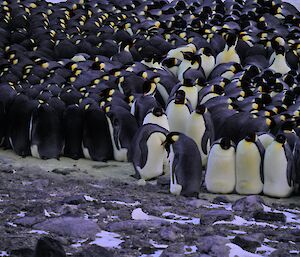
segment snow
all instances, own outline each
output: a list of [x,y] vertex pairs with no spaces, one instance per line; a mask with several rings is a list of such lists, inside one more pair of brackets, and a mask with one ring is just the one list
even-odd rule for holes
[[210,203],[209,205],[205,205],[202,207],[209,208],[214,208],[212,209],[219,208],[223,208],[229,211],[232,211],[232,204],[230,203],[226,203],[216,204]]
[[138,256],[141,257],[160,257],[163,251],[164,250],[158,250],[156,251],[152,254],[145,254]]
[[[284,214],[286,217],[286,223],[295,223],[300,224],[300,219],[298,218],[299,214],[294,214],[296,212],[300,213],[298,210],[293,210],[287,211],[288,210],[282,211],[281,211],[274,209],[270,208],[269,206],[263,205],[264,209],[265,212],[269,212],[280,213]],[[295,212],[293,214],[291,211]]]
[[194,246],[184,246],[184,252],[185,250],[184,254],[186,255],[196,253],[198,249],[197,246],[193,245]]
[[252,253],[244,250],[240,247],[239,246],[232,243],[229,243],[225,245],[230,248],[230,250],[229,257],[234,257],[238,256],[247,257],[261,257],[261,255],[255,254]]
[[88,195],[84,195],[85,200],[87,201],[94,202],[92,201],[96,201],[98,200]]
[[20,213],[15,216],[21,217],[25,217],[26,213],[26,212],[21,211]]
[[7,252],[5,251],[0,251],[0,257],[9,256]]
[[160,244],[151,239],[149,242],[151,243],[149,244],[152,244],[155,248],[164,249],[168,247],[168,245],[164,244]]
[[14,227],[17,227],[17,225],[11,222],[7,222],[7,225]]
[[110,232],[103,230],[101,232],[96,234],[96,238],[94,241],[90,242],[90,244],[94,244],[102,247],[113,248],[120,248],[120,246],[119,246],[124,240],[119,239],[120,237],[120,235],[116,233]]
[[42,235],[48,235],[49,233],[45,231],[41,230],[32,230],[28,232],[30,233]]
[[291,254],[299,254],[300,252],[300,251],[296,250],[292,250],[288,252]]
[[263,253],[263,255],[268,256],[274,251],[276,250],[276,249],[266,245],[260,245],[262,246],[258,248],[257,247],[256,252]]
[[247,234],[247,232],[238,230],[232,230],[231,232],[235,234]]
[[248,221],[241,217],[235,215],[235,218],[231,221],[218,221],[213,223],[213,225],[222,224],[231,224],[239,226],[248,226],[255,225],[265,227],[270,226],[268,227],[274,228],[278,228],[278,226],[264,222]]
[[133,220],[149,220],[151,219],[149,215],[144,212],[143,211],[141,208],[137,208],[133,210],[131,216]]
[[140,202],[136,201],[134,203],[130,203],[119,201],[112,200],[114,201],[108,201],[102,200],[101,203],[111,203],[127,206],[133,206],[131,207],[137,206],[141,204]]

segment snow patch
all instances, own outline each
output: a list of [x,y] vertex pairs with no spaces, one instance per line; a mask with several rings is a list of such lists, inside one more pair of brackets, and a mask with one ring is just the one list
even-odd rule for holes
[[96,238],[94,241],[90,242],[90,244],[94,244],[102,247],[113,248],[120,248],[120,246],[119,246],[124,240],[119,239],[120,237],[120,235],[116,233],[110,232],[103,230],[101,232],[96,234]]
[[299,254],[300,252],[300,251],[296,250],[292,250],[288,252],[291,254]]
[[247,232],[238,230],[231,230],[232,233],[237,234],[247,234]]
[[26,212],[21,211],[20,213],[15,216],[21,217],[25,217],[26,216]]
[[222,203],[221,201],[221,204],[215,204],[211,203],[208,205],[204,205],[203,207],[211,209],[211,208],[215,209],[219,208],[223,208],[229,211],[232,211],[232,204],[230,203]]
[[262,252],[265,256],[269,256],[272,252],[276,250],[276,249],[266,245],[261,245],[260,247],[256,249],[256,253],[257,253],[261,254]]
[[17,227],[17,225],[11,222],[7,222],[7,225],[14,227]]
[[151,244],[156,248],[160,249],[164,249],[168,247],[168,245],[164,244],[160,244],[155,241],[151,239],[150,238],[150,242],[149,240],[150,244]]
[[156,251],[152,254],[145,254],[138,256],[141,257],[160,257],[163,251],[164,250],[159,250],[157,251]]
[[184,254],[186,255],[196,253],[198,249],[197,246],[193,245],[194,246],[184,246]]
[[244,250],[240,247],[239,246],[232,243],[229,243],[225,245],[230,248],[230,250],[229,257],[234,257],[238,256],[247,257],[261,257],[261,255],[255,254],[252,253]]
[[141,203],[137,201],[133,202],[135,203],[130,203],[119,201],[114,201],[116,200],[110,201],[108,201],[102,200],[101,203],[112,203],[121,205],[134,207],[135,206],[141,205]]
[[91,202],[96,201],[98,200],[88,195],[84,195],[85,200]]
[[[286,211],[288,210],[282,211],[278,211],[280,210],[270,208],[269,206],[263,205],[264,211],[267,212],[281,213],[285,215],[286,217],[286,223],[295,223],[300,224],[300,220],[298,218],[299,215],[295,214],[296,213],[295,212],[299,214],[300,212],[297,210],[292,210]],[[292,213],[293,211],[294,213]]]
[[6,251],[0,251],[0,257],[10,256],[9,255]]
[[30,233],[33,234],[31,233],[35,234],[44,235],[48,235],[49,233],[45,231],[41,230],[32,230],[28,232]]

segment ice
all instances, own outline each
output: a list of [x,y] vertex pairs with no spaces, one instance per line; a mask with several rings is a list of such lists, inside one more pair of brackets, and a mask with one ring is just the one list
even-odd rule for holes
[[90,244],[94,244],[102,247],[113,248],[120,248],[120,246],[119,246],[124,240],[119,239],[120,237],[120,235],[116,233],[110,232],[103,230],[101,232],[96,234],[96,238],[94,241],[90,242]]
[[243,257],[261,257],[261,255],[255,254],[252,253],[244,250],[240,247],[239,246],[232,243],[229,243],[225,245],[230,248],[230,250],[229,257],[234,257],[238,256]]
[[10,256],[9,255],[6,251],[0,251],[0,257]]
[[87,201],[94,202],[92,201],[96,201],[98,200],[88,195],[84,195],[85,200]]
[[43,235],[48,235],[49,233],[45,231],[41,230],[32,230],[28,232],[31,233]]
[[130,203],[119,201],[108,201],[102,200],[101,203],[106,203],[110,202],[108,203],[113,203],[126,206],[133,206],[131,207],[137,206],[141,204],[140,202],[136,201],[134,203]]
[[184,246],[184,252],[185,250],[184,254],[187,255],[189,254],[196,253],[198,249],[197,246],[193,245],[194,246]]
[[150,242],[149,240],[150,244],[151,244],[156,248],[160,249],[164,249],[168,247],[168,245],[164,244],[160,244],[151,239],[150,238]]
[[255,225],[265,227],[270,226],[268,227],[274,228],[278,228],[278,226],[264,222],[262,222],[248,221],[239,216],[236,216],[235,214],[235,218],[231,221],[218,221],[213,223],[213,225],[222,224],[231,224],[239,226],[248,226]]

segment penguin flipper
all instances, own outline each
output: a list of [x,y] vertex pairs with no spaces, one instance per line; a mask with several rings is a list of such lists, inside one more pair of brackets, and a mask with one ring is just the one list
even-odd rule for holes
[[201,147],[204,154],[207,155],[208,151],[207,152],[207,148],[209,137],[209,131],[206,129],[201,141]]
[[288,144],[286,143],[284,146],[286,158],[287,160],[287,181],[289,186],[291,187],[293,185],[292,181],[295,176],[295,163],[293,155],[291,150]]
[[260,168],[260,175],[262,183],[264,183],[264,177],[263,168],[264,158],[265,150],[262,144],[259,139],[255,142],[255,143],[257,147],[260,154],[261,159]]
[[205,113],[204,116],[205,123],[206,125],[206,129],[209,131],[210,145],[211,146],[215,140],[215,135],[213,122],[211,116],[211,114],[209,113]]

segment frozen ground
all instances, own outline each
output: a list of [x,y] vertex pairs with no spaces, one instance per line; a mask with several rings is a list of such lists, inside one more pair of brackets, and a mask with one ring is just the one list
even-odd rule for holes
[[247,198],[237,195],[222,196],[208,193],[203,189],[198,198],[175,197],[169,193],[169,176],[162,177],[141,187],[130,175],[134,173],[131,164],[113,162],[101,163],[84,160],[75,161],[67,159],[43,161],[29,157],[24,159],[16,156],[11,151],[0,151],[0,256],[15,256],[30,257],[38,238],[45,236],[54,237],[60,241],[68,255],[79,257],[86,256],[145,257],[162,256],[160,257],[207,256],[299,256],[300,246],[300,196],[286,199],[273,199],[266,197],[257,198],[253,197]]

